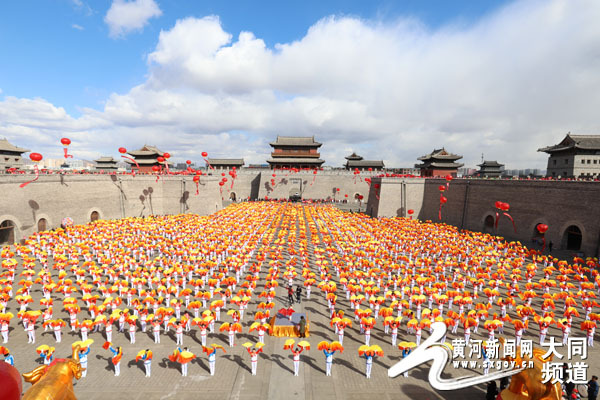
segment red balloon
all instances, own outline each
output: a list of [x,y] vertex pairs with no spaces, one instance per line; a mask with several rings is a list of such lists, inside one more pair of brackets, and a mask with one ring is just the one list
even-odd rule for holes
[[71,143],[70,139],[66,138],[63,138],[60,140],[63,145],[67,146],[71,144]]
[[125,154],[127,152],[126,148],[122,147],[121,146],[118,150],[120,153]]
[[446,197],[442,196],[440,198],[440,203],[444,204],[448,201]]
[[18,400],[21,398],[22,386],[22,379],[17,369],[5,362],[0,363],[0,398],[4,400]]
[[192,161],[191,160],[187,160],[186,163],[187,165],[191,165],[192,163]]
[[157,156],[157,161],[161,163],[165,162],[165,158],[163,156],[159,156],[158,158]]
[[38,162],[42,160],[43,158],[43,156],[39,153],[30,153],[30,155],[29,156],[32,161]]
[[439,186],[439,191],[444,192],[446,190],[446,186],[442,185]]
[[207,157],[208,155],[208,153],[207,152],[203,152],[200,154],[204,157]]
[[152,169],[155,173],[156,172],[160,171],[160,166],[156,165],[154,165],[153,167],[152,165]]
[[193,177],[193,181],[197,183],[198,181],[199,183],[200,178],[201,177],[197,175]]
[[409,215],[410,215],[414,214],[414,210],[412,209],[410,209],[407,211]]
[[165,153],[164,152],[163,157],[166,159],[170,158],[170,154],[169,153]]
[[544,224],[538,224],[536,228],[540,234],[544,234],[549,228],[548,225]]

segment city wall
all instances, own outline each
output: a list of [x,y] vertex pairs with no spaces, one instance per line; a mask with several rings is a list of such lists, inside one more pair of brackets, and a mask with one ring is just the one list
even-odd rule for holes
[[10,219],[14,224],[14,240],[19,241],[37,231],[40,219],[45,219],[47,229],[59,227],[64,216],[72,218],[75,224],[89,223],[94,212],[101,219],[113,219],[117,218],[186,213],[208,215],[222,208],[217,178],[203,176],[199,184],[198,196],[196,193],[196,185],[190,176],[161,176],[157,181],[156,176],[102,175],[41,175],[38,180],[29,184],[23,188],[18,187],[23,182],[32,179],[32,175],[23,176],[2,176],[0,180],[0,222]]
[[[75,223],[88,223],[94,210],[101,219],[184,213],[210,214],[222,208],[224,201],[230,200],[233,192],[236,201],[251,199],[287,199],[292,191],[299,190],[303,199],[347,200],[350,205],[359,203],[357,196],[362,195],[368,214],[374,217],[408,216],[407,210],[414,210],[413,218],[438,222],[440,185],[446,185],[446,180],[411,178],[375,178],[377,172],[363,172],[356,176],[350,171],[329,171],[289,173],[264,169],[252,170],[239,170],[235,180],[225,171],[228,180],[223,186],[219,186],[222,170],[207,171],[213,175],[201,177],[198,196],[191,176],[161,176],[157,182],[156,176],[102,175],[60,175],[40,176],[39,180],[23,188],[18,185],[32,176],[0,176],[0,185],[3,195],[0,201],[0,221],[11,220],[15,225],[15,240],[19,240],[38,230],[39,219],[45,219],[49,229],[59,226],[63,217],[71,217]],[[518,240],[533,248],[532,239],[540,239],[535,227],[542,222],[550,227],[545,235],[547,243],[553,242],[555,249],[567,249],[567,230],[575,225],[581,233],[581,252],[588,256],[598,255],[600,247],[600,185],[596,182],[509,180],[480,180],[454,179],[443,195],[449,200],[442,208],[442,221],[460,228],[497,234],[509,240]],[[496,216],[495,201],[510,203],[509,214],[513,217],[517,230],[516,234],[509,219],[501,214],[497,229],[493,222]],[[370,176],[373,180],[371,186],[364,180]]]
[[[566,249],[568,238],[567,230],[575,225],[581,233],[581,252],[588,256],[598,256],[600,249],[600,208],[598,202],[600,195],[600,184],[595,182],[508,180],[482,180],[454,179],[443,195],[449,200],[442,207],[442,221],[460,228],[497,234],[509,240],[517,240],[528,246],[534,246],[531,239],[542,240],[536,228],[538,224],[546,224],[550,227],[545,234],[546,242],[553,242],[554,249]],[[439,185],[446,185],[446,180],[430,179],[374,178],[367,206],[367,212],[374,217],[408,216],[407,210],[414,210],[413,216],[422,220],[439,221],[440,192]],[[497,228],[491,222],[496,219],[495,201],[510,203],[509,215],[515,220],[516,234],[510,220],[501,213]],[[380,185],[377,196],[375,186]]]

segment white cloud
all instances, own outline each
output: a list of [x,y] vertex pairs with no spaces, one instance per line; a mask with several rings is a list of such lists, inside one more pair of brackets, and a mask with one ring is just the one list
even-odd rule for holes
[[161,32],[155,49],[148,57],[148,80],[125,93],[109,95],[102,110],[84,109],[82,118],[74,119],[59,108],[40,100],[10,99],[0,102],[0,129],[31,129],[47,125],[48,136],[57,137],[61,125],[81,137],[81,150],[114,154],[117,147],[140,147],[145,141],[169,150],[175,158],[200,160],[199,153],[205,150],[215,156],[246,157],[246,162],[264,163],[270,150],[268,143],[277,135],[315,135],[324,145],[320,150],[328,165],[340,166],[351,149],[370,159],[384,158],[387,166],[412,166],[418,157],[440,146],[463,155],[467,166],[475,167],[482,153],[512,168],[545,167],[546,155],[535,151],[540,147],[558,142],[565,133],[600,133],[597,111],[600,107],[600,24],[600,3],[593,0],[525,0],[516,2],[472,24],[449,25],[433,31],[412,18],[383,23],[343,17],[327,17],[313,25],[302,39],[270,48],[252,33],[243,31],[237,38],[224,30],[217,16],[180,19],[172,28]]
[[72,28],[79,30],[85,30],[83,29],[85,28],[80,25],[76,24],[72,24]]
[[104,19],[109,28],[109,35],[114,38],[122,37],[133,31],[142,30],[148,23],[149,19],[161,16],[162,12],[157,3],[153,0],[134,0],[130,1],[122,0],[113,0],[113,1]]

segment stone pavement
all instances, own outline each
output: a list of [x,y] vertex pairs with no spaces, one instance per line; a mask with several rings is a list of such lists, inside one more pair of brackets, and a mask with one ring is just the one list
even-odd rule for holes
[[[257,376],[251,376],[249,356],[241,344],[247,341],[256,342],[256,334],[247,332],[255,307],[260,300],[255,295],[243,322],[244,332],[236,336],[236,347],[228,347],[227,335],[218,331],[218,322],[215,334],[209,334],[208,343],[218,343],[224,345],[227,353],[218,352],[215,376],[210,376],[206,355],[201,352],[200,339],[196,328],[184,335],[184,345],[198,356],[189,366],[188,376],[182,378],[178,364],[170,363],[167,357],[176,347],[173,329],[168,335],[161,333],[161,345],[155,345],[151,332],[143,333],[138,329],[136,344],[130,344],[126,333],[113,332],[113,343],[123,347],[124,352],[120,376],[115,378],[110,360],[111,352],[101,349],[105,333],[91,333],[89,337],[95,340],[88,358],[88,376],[75,383],[75,392],[79,399],[212,399],[256,400],[261,399],[289,400],[296,399],[324,400],[401,399],[485,399],[485,386],[479,386],[448,392],[438,392],[430,386],[427,379],[430,363],[411,370],[408,377],[388,378],[387,369],[400,360],[400,351],[390,345],[390,335],[384,335],[380,317],[372,335],[371,344],[379,344],[385,352],[385,357],[375,359],[371,379],[364,378],[365,360],[357,355],[358,347],[364,343],[364,336],[360,334],[356,325],[346,331],[343,354],[336,353],[331,377],[325,376],[325,358],[322,352],[317,350],[317,343],[323,340],[338,340],[329,324],[327,303],[321,291],[314,287],[311,298],[293,306],[297,311],[306,312],[310,321],[310,341],[312,349],[301,354],[300,377],[294,377],[291,353],[282,349],[285,338],[266,337],[266,345],[259,359]],[[40,364],[34,349],[42,343],[57,347],[55,357],[70,357],[71,343],[80,339],[78,335],[68,333],[69,327],[63,328],[63,342],[57,345],[51,332],[43,332],[38,323],[36,344],[27,344],[26,335],[21,325],[15,328],[16,318],[11,323],[10,341],[6,345],[15,357],[19,372],[27,372]],[[134,359],[137,352],[146,348],[153,350],[152,377],[146,379],[141,362],[136,364]],[[590,376],[600,368],[600,352],[590,349]],[[343,292],[338,289],[338,307],[349,315],[350,305]],[[278,287],[275,311],[285,305],[287,298],[284,287]],[[404,323],[397,341],[414,340],[414,335],[407,335]],[[457,376],[464,373],[447,365],[444,377]],[[533,320],[527,337],[537,341],[538,332]],[[55,316],[67,317],[66,312],[59,310],[61,302],[56,301]],[[487,333],[480,325],[480,334],[472,337],[486,340]],[[559,330],[553,326],[548,333],[560,338]],[[11,300],[8,309],[16,314],[17,304]],[[32,294],[37,303],[42,295],[37,288]],[[515,337],[512,328],[506,327],[506,337]],[[458,335],[448,334],[448,340],[462,336],[462,326]],[[268,273],[263,265],[261,277]],[[311,260],[316,272],[314,253]],[[423,341],[429,334],[424,330]],[[30,384],[24,383],[24,389],[29,388]],[[256,292],[263,290],[260,285]]]

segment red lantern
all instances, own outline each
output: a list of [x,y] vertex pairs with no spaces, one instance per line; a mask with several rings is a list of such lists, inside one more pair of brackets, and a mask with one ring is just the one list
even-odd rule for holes
[[499,209],[503,208],[502,207],[502,202],[498,201],[495,202],[495,207]]
[[340,188],[336,188],[336,191],[339,192],[340,190]]
[[440,203],[443,204],[447,203],[447,201],[448,201],[446,197],[442,196],[440,198]]
[[414,214],[414,210],[412,209],[410,209],[407,211],[409,215],[413,215]]
[[444,192],[446,190],[446,186],[442,185],[439,186],[439,191],[442,192]]
[[207,152],[203,152],[201,153],[202,157],[207,157],[208,155],[208,153]]
[[169,159],[170,158],[170,154],[168,153],[164,153],[163,156],[165,159]]
[[70,139],[67,138],[63,138],[60,140],[63,145],[66,146],[70,145],[71,143]]
[[501,210],[504,211],[509,211],[510,207],[509,203],[501,203]]
[[348,194],[345,194],[346,199],[348,196]]
[[359,200],[361,200],[365,197],[362,195],[360,195],[358,196]]
[[37,162],[41,161],[43,158],[43,156],[39,153],[30,153],[30,155],[29,156],[32,161]]
[[448,175],[445,177],[446,181],[451,182],[449,181],[453,180],[453,177],[450,175]]
[[198,183],[200,179],[200,176],[199,175],[195,175],[193,178],[193,181],[196,183]]
[[192,161],[190,160],[186,160],[186,164],[189,165],[193,164],[192,163]]
[[544,234],[549,228],[548,225],[544,224],[538,224],[536,228],[540,234]]
[[157,160],[159,163],[163,163],[165,162],[165,158],[163,156],[159,156],[158,155]]
[[126,148],[122,147],[121,147],[118,149],[119,153],[123,154],[127,153],[127,152]]
[[371,172],[372,170],[372,168],[368,168],[368,171]]
[[226,182],[229,180],[227,178],[223,178],[222,181],[222,182]]
[[160,166],[156,165],[154,165],[153,167],[152,165],[152,170],[155,172],[159,172],[160,170]]
[[222,180],[220,183],[219,181],[219,186],[223,186],[224,184],[224,183]]

